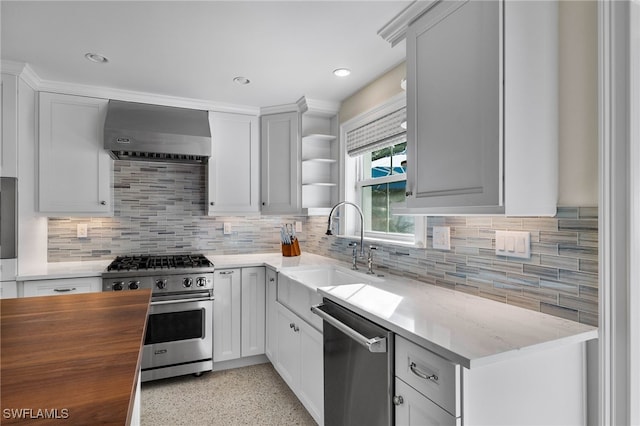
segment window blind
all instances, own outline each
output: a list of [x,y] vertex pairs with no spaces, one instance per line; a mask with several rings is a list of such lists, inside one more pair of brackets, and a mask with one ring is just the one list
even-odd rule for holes
[[401,123],[406,120],[406,108],[402,108],[377,119],[353,130],[348,132],[346,136],[346,143],[347,153],[351,156],[355,156],[389,146],[404,142],[406,133],[405,129],[401,128]]

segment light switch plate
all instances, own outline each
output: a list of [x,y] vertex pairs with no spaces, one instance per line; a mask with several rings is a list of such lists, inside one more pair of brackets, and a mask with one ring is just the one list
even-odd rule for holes
[[87,238],[88,234],[88,225],[85,223],[81,224],[77,224],[77,238]]
[[514,231],[496,231],[496,238],[495,249],[496,255],[528,259],[531,257],[530,246],[530,232]]
[[438,226],[433,226],[433,248],[436,249],[446,250],[450,250],[450,227]]
[[295,224],[295,232],[302,232],[302,222],[300,221],[296,221]]
[[225,222],[223,225],[223,234],[225,235],[229,235],[233,232],[232,231],[231,223]]

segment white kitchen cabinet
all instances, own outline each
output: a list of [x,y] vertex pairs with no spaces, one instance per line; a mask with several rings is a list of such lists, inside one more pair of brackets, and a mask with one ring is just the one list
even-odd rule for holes
[[2,124],[1,130],[0,159],[0,176],[5,177],[18,177],[18,105],[19,101],[18,92],[18,82],[19,78],[15,75],[2,73],[0,83],[0,98],[2,107],[0,111],[1,115],[0,119]]
[[265,350],[265,271],[263,267],[223,269],[216,270],[214,274],[213,353],[214,362],[228,361],[250,356],[264,354]]
[[209,112],[209,117],[212,139],[212,153],[207,166],[207,203],[209,215],[259,213],[260,209],[259,186],[260,153],[259,136],[259,124],[258,117],[249,115],[217,112]]
[[251,268],[242,268],[241,278],[241,309],[242,314],[241,325],[241,357],[264,354],[265,352],[265,325],[266,319],[265,314],[266,306],[265,267],[253,267]]
[[112,160],[103,146],[103,134],[108,100],[52,93],[41,92],[39,96],[38,186],[38,210],[43,213],[59,215],[83,215],[106,216],[113,214],[112,177],[113,173]]
[[17,298],[18,296],[17,289],[17,285],[16,281],[0,281],[0,299],[4,299]]
[[85,293],[98,292],[102,292],[102,282],[100,277],[87,277],[83,278],[48,279],[40,280],[22,281],[23,293],[23,297],[48,296]]
[[395,422],[396,426],[422,426],[426,425],[433,426],[452,426],[460,424],[455,417],[448,413],[416,390],[396,377],[395,382]]
[[323,338],[321,333],[281,304],[276,302],[276,353],[274,367],[305,407],[318,424],[324,424],[324,395]]
[[303,212],[308,215],[328,215],[330,208],[338,201],[337,186],[339,182],[339,171],[338,162],[340,145],[337,138],[337,117],[333,111],[316,111],[312,108],[308,108],[301,116],[301,126],[302,132],[301,145],[302,167],[301,171],[302,187],[302,204]]
[[300,114],[296,111],[263,115],[261,121],[261,213],[266,214],[297,214],[301,212],[301,169],[300,162],[301,158],[300,141]]
[[438,2],[410,25],[407,31],[407,209],[396,209],[394,213],[455,214],[493,214],[551,216],[556,214],[558,171],[557,41],[557,2],[462,1],[458,2]]
[[213,333],[213,362],[225,361],[240,358],[241,354],[241,269],[232,269],[216,270],[214,274],[214,290]]
[[276,356],[277,336],[276,330],[277,314],[276,304],[277,296],[277,289],[278,275],[275,270],[268,268],[266,270],[266,318],[265,353],[269,360],[274,364],[277,360]]
[[559,344],[546,350],[536,351],[469,368],[465,368],[442,357],[396,334],[395,343],[395,384],[396,425],[432,424],[455,425],[490,425],[522,423],[526,419],[526,424],[587,424],[584,391],[586,387],[586,350],[584,342]]

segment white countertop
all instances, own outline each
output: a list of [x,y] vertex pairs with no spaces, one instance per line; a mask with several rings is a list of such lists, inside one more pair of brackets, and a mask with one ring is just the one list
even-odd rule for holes
[[99,277],[109,264],[111,260],[101,260],[97,261],[58,262],[44,264],[37,266],[33,266],[25,270],[20,270],[17,275],[16,281],[27,281],[49,279],[74,278],[81,277]]
[[383,283],[355,284],[332,287],[322,287],[317,290],[321,295],[444,357],[468,368],[472,368],[554,347],[587,341],[599,337],[595,327],[452,290],[389,275]]
[[[459,292],[438,287],[406,278],[387,274],[382,281],[318,288],[319,294],[450,360],[471,368],[562,345],[579,343],[599,337],[597,328],[572,321]],[[235,255],[218,255],[205,253],[218,269],[258,266],[265,266],[284,272],[291,267],[325,264],[337,264],[347,268],[351,265],[308,252],[296,257],[284,257],[279,253],[266,253]],[[17,281],[45,279],[100,276],[110,261],[50,263],[27,271],[20,271]]]

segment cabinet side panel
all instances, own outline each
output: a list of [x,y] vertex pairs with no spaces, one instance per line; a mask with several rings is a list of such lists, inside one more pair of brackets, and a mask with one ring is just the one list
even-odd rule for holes
[[556,212],[558,185],[558,4],[554,1],[506,1],[505,6],[505,115],[506,215],[554,216]]
[[584,394],[586,390],[585,371],[585,342],[550,349],[477,368],[463,370],[463,420],[465,425],[511,425],[515,424],[540,425],[571,425],[586,424]]

